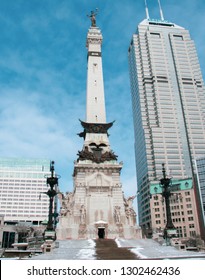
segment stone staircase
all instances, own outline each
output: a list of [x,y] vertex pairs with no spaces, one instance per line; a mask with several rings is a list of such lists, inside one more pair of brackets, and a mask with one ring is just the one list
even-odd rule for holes
[[96,245],[95,249],[96,251],[95,256],[97,260],[134,260],[139,259],[136,254],[132,253],[129,249],[130,248],[123,247],[125,248],[119,248],[116,243],[115,240],[109,239],[98,239],[96,240],[95,241]]

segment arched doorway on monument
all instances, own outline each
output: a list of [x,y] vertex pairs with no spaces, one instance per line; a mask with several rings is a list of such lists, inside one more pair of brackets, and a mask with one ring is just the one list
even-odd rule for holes
[[98,227],[98,235],[99,239],[104,239],[105,237],[105,228],[103,227]]

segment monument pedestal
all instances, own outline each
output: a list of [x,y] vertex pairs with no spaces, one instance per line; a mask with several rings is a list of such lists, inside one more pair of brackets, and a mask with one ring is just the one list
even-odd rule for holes
[[109,162],[97,164],[90,161],[80,162],[75,162],[74,173],[74,191],[65,195],[60,194],[61,208],[61,213],[59,217],[59,222],[57,230],[57,238],[62,240],[69,239],[103,238],[113,239],[118,238],[136,238],[138,229],[136,226],[136,215],[132,205],[133,199],[136,197],[131,197],[127,199],[124,197],[120,180],[120,175],[122,164],[115,162]]

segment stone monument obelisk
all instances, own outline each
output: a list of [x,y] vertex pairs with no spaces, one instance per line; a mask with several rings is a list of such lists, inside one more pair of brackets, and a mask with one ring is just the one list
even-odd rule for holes
[[87,82],[86,105],[86,120],[80,122],[84,130],[78,135],[83,138],[84,142],[82,150],[77,152],[78,157],[74,164],[74,170],[73,174],[74,186],[73,192],[59,195],[61,206],[57,235],[58,239],[103,238],[109,238],[113,239],[118,237],[129,238],[134,238],[139,237],[140,231],[136,225],[136,214],[133,208],[132,203],[134,196],[127,199],[123,196],[122,185],[120,179],[120,175],[122,167],[122,162],[118,163],[116,154],[111,150],[108,135],[108,131],[112,126],[114,122],[106,123],[106,116],[103,75],[101,46],[103,38],[101,31],[96,24],[96,18],[97,12],[92,11],[88,16],[91,20],[91,26],[88,31],[86,45],[88,50],[87,57]]

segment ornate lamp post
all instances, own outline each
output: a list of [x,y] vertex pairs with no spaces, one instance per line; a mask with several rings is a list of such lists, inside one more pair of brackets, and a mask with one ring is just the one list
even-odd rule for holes
[[167,222],[164,231],[164,238],[166,239],[167,243],[167,245],[170,245],[170,238],[176,236],[177,232],[175,227],[172,221],[171,214],[170,206],[170,202],[169,199],[172,194],[171,191],[171,179],[166,176],[166,171],[164,165],[165,164],[162,164],[162,168],[163,178],[160,179],[160,186],[162,189],[162,196],[163,196],[165,200],[166,212],[166,218]]
[[58,180],[60,176],[56,175],[54,175],[54,161],[52,161],[50,166],[51,176],[49,177],[47,177],[47,185],[51,188],[46,192],[42,192],[45,194],[49,197],[49,208],[48,221],[46,229],[44,233],[44,239],[50,239],[55,240],[56,238],[55,228],[56,218],[56,213],[53,212],[54,200],[54,198],[57,194],[56,188],[58,185]]

